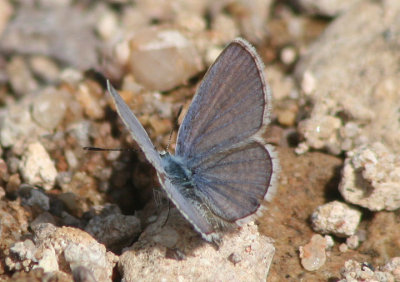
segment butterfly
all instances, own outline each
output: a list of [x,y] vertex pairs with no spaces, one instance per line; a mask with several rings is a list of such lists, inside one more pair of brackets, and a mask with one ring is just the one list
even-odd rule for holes
[[263,140],[262,135],[270,121],[271,103],[271,92],[264,78],[263,65],[254,48],[245,39],[237,38],[227,46],[206,73],[197,91],[178,131],[175,155],[165,152],[158,153],[144,128],[108,80],[107,85],[119,115],[148,160],[156,169],[159,181],[169,198],[183,215],[201,235],[208,242],[220,242],[222,231],[230,227],[248,222],[261,214],[264,200],[270,201],[275,193],[279,164],[274,148]]

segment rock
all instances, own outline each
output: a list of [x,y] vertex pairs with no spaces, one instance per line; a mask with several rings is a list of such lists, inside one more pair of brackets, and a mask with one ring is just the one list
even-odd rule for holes
[[130,42],[130,56],[129,67],[137,80],[141,84],[152,90],[165,91],[169,90],[183,83],[187,82],[188,79],[202,70],[203,66],[201,58],[192,42],[177,30],[171,29],[149,28],[136,33]]
[[325,234],[329,233],[335,235],[339,237],[345,237],[353,235],[355,232],[361,219],[361,212],[358,210],[338,201],[334,201],[318,207],[314,212],[311,217],[311,219],[314,231],[319,232]]
[[193,231],[190,224],[180,215],[177,209],[173,207],[168,218],[165,210],[156,222],[150,225],[144,232],[136,243],[130,249],[126,249],[120,257],[119,268],[124,281],[140,280],[145,281],[175,280],[186,281],[196,280],[213,281],[266,281],[268,271],[274,252],[274,248],[270,242],[269,238],[263,236],[258,233],[257,228],[254,224],[245,225],[239,231],[225,234],[221,245],[217,251],[214,246],[201,239],[200,235]]
[[86,115],[93,119],[100,119],[104,117],[104,111],[102,107],[101,100],[101,96],[103,96],[103,92],[99,86],[93,83],[81,83],[79,86],[79,90],[77,93],[76,97],[82,106],[84,110]]
[[63,119],[68,105],[68,99],[71,99],[68,94],[62,91],[58,91],[55,89],[50,88],[45,90],[39,95],[35,96],[34,100],[32,104],[32,118],[42,127],[49,131],[53,131],[60,123]]
[[[239,28],[237,24],[232,17],[223,13],[221,13],[216,15],[212,22],[212,29],[217,35],[215,36],[219,39],[218,41],[225,44],[229,42],[238,36],[239,36]],[[215,61],[216,57],[209,63],[209,65],[213,62]]]
[[[84,14],[82,9],[69,7],[68,10],[62,7],[44,8],[34,8],[29,6],[19,8],[13,18],[9,23],[4,32],[0,41],[0,50],[4,52],[15,52],[23,54],[29,54],[50,56],[79,69],[88,69],[97,65],[97,51],[96,53],[97,42],[93,27],[95,23],[95,19],[91,18]],[[67,38],[76,40],[65,40]],[[77,40],[79,38],[85,40]]]
[[141,230],[140,220],[134,216],[128,216],[122,215],[120,210],[116,209],[113,213],[103,212],[98,215],[94,216],[88,223],[85,228],[85,231],[89,233],[101,243],[102,243],[108,248],[112,250],[120,250],[125,247],[129,246],[133,241],[140,234]]
[[268,17],[270,13],[270,9],[273,1],[269,0],[255,0],[251,1],[241,0],[236,0],[231,3],[229,8],[233,13],[235,18],[239,21],[240,25],[241,34],[248,40],[253,43],[260,42],[266,38],[267,34],[267,23]]
[[395,281],[393,275],[389,272],[384,272],[375,270],[367,263],[362,263],[352,260],[346,261],[343,269],[342,270],[342,279],[338,282],[346,282],[369,281]]
[[6,263],[10,270],[17,270],[23,267],[25,271],[40,267],[47,273],[51,273],[61,271],[71,274],[71,272],[76,273],[79,269],[83,267],[89,271],[96,281],[111,281],[113,268],[118,258],[110,252],[107,252],[105,246],[100,244],[87,233],[78,229],[67,227],[58,228],[51,224],[47,223],[42,223],[34,227],[35,238],[34,242],[28,239],[22,242],[17,242],[10,249],[10,255],[6,259]]
[[[384,4],[375,2],[359,1],[333,21],[325,31],[301,58],[296,67],[295,74],[300,84],[307,85],[307,89],[304,93],[305,97],[313,106],[310,116],[304,121],[308,126],[302,126],[301,132],[310,148],[325,149],[334,154],[339,154],[344,150],[350,150],[362,144],[372,143],[376,141],[381,142],[396,152],[400,152],[400,124],[397,117],[397,112],[400,106],[400,102],[397,91],[400,87],[400,72],[398,67],[400,60],[400,53],[392,46],[397,46],[400,33],[400,1],[388,1]],[[343,130],[347,123],[352,123],[353,130]]]
[[357,235],[353,235],[347,238],[346,239],[346,245],[351,249],[355,249],[359,246],[360,242],[359,237]]
[[314,15],[324,16],[328,16],[332,17],[340,14],[352,7],[352,6],[360,0],[337,0],[333,1],[331,0],[323,1],[301,0],[297,0],[296,3],[298,5],[307,13]]
[[20,204],[15,201],[0,200],[0,247],[2,251],[8,250],[10,246],[21,239],[22,234],[28,233],[28,229],[29,225],[28,220],[31,215],[30,213],[26,212],[24,208]]
[[386,272],[390,272],[393,276],[395,281],[400,281],[400,257],[393,257],[395,258],[391,258],[389,262],[385,265],[382,267],[382,271]]
[[34,207],[36,206],[41,208],[42,210],[47,211],[50,209],[50,200],[48,196],[43,192],[29,185],[24,184],[19,188],[18,192],[23,204]]
[[14,11],[13,7],[10,3],[9,1],[1,1],[0,4],[0,37],[6,27],[7,24]]
[[40,127],[33,121],[30,113],[32,104],[32,100],[31,97],[27,97],[16,104],[10,105],[5,113],[4,118],[0,124],[1,128],[0,133],[0,141],[2,146],[6,148],[16,146],[19,144],[23,144],[29,141],[36,141],[38,136],[48,133],[47,131]]
[[327,243],[325,238],[318,234],[314,234],[308,244],[299,248],[300,253],[301,263],[304,268],[309,271],[314,271],[319,269],[325,264],[326,260],[326,253],[325,251],[327,247]]
[[60,74],[61,76],[60,70],[57,65],[54,61],[44,56],[32,56],[29,61],[29,64],[32,70],[32,72],[40,78],[49,83],[54,83],[60,80]]
[[45,190],[49,190],[53,188],[57,175],[57,171],[54,164],[50,158],[50,157],[41,143],[37,142],[28,145],[28,146],[22,157],[19,169],[23,178],[28,184],[33,185],[37,185],[42,186]]
[[400,206],[400,159],[399,154],[395,151],[391,151],[388,147],[381,143],[374,143],[357,147],[352,151],[348,152],[342,174],[342,179],[339,186],[339,190],[346,201],[359,205],[373,211],[386,210],[397,210]]
[[376,254],[370,259],[372,263],[377,264],[384,264],[388,262],[392,257],[397,257],[400,252],[400,223],[398,219],[398,215],[393,212],[376,212],[372,220],[368,225],[367,234],[367,239],[359,246],[357,250],[364,253],[369,252]]
[[7,67],[7,73],[10,80],[10,83],[13,90],[18,96],[24,96],[33,92],[38,89],[38,83],[34,78],[27,64],[23,58],[18,56],[14,56],[8,64]]

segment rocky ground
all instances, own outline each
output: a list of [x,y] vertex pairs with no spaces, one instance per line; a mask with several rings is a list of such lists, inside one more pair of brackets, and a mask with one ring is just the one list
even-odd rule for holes
[[[396,0],[309,1],[238,0],[202,1],[166,0],[51,1],[41,0],[21,1],[1,0],[0,5],[0,280],[27,281],[119,281],[266,281],[400,281],[400,67],[400,2]],[[159,187],[155,172],[126,131],[105,89],[104,77],[109,78],[138,117],[159,151],[167,148],[177,113],[182,105],[184,114],[208,66],[214,61],[226,44],[239,35],[253,44],[265,63],[266,78],[273,92],[273,119],[265,138],[278,149],[281,168],[277,194],[265,213],[256,222],[226,235],[220,249],[205,243],[173,206],[169,206]],[[135,149],[121,152],[92,152],[82,150],[86,146]],[[174,151],[175,129],[169,151]]]

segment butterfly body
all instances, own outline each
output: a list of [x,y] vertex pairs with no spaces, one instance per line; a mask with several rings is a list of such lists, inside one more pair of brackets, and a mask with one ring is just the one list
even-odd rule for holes
[[200,85],[178,132],[177,142],[175,155],[167,153],[158,154],[143,127],[109,82],[108,88],[114,100],[119,114],[133,137],[157,172],[160,183],[171,200],[183,215],[207,241],[220,241],[220,230],[228,226],[240,225],[260,215],[263,209],[263,200],[270,201],[276,189],[276,180],[279,167],[274,148],[265,142],[262,136],[269,122],[271,103],[270,90],[264,79],[262,63],[253,47],[243,39],[237,39],[228,45],[209,69]]

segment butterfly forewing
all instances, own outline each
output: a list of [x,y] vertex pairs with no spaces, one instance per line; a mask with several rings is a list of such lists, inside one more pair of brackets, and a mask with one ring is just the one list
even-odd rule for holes
[[147,133],[129,107],[116,91],[109,81],[107,81],[108,90],[112,97],[117,109],[119,115],[130,132],[132,137],[137,143],[140,147],[151,164],[155,167],[157,171],[164,171],[161,164],[161,159],[159,154],[154,147]]
[[242,40],[235,40],[226,48],[210,68],[203,80],[184,119],[178,134],[176,154],[186,160],[188,167],[194,167],[221,150],[227,150],[240,142],[245,141],[262,127],[267,117],[266,106],[269,102],[261,67],[261,63],[252,47]]

